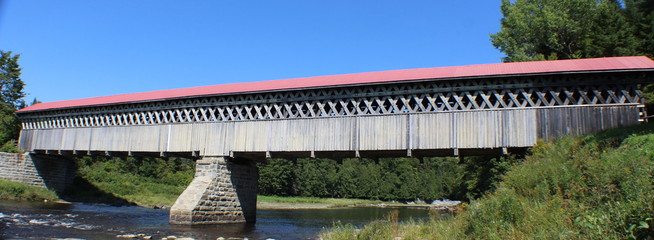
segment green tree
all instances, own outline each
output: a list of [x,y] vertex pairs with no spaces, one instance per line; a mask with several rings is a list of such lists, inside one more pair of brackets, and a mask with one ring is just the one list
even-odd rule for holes
[[426,200],[431,200],[443,198],[456,199],[465,199],[465,193],[461,194],[463,185],[463,177],[465,173],[464,165],[459,163],[457,158],[449,157],[434,157],[424,159],[424,163],[422,165],[422,177],[419,192],[420,197]]
[[351,161],[357,161],[358,163],[356,173],[357,171],[357,189],[356,193],[358,193],[357,198],[367,198],[378,199],[382,198],[382,194],[380,185],[387,180],[383,178],[382,174],[382,170],[381,166],[374,161],[370,159],[354,159]]
[[21,69],[18,62],[20,55],[12,55],[12,52],[0,51],[0,101],[7,104],[14,109],[19,109],[25,106],[23,98],[25,96],[24,89],[25,84],[20,77],[21,73]]
[[0,145],[17,139],[21,128],[20,123],[14,112],[15,111],[25,106],[25,104],[22,98],[25,96],[23,89],[25,85],[20,77],[21,73],[21,69],[18,63],[19,55],[12,55],[12,52],[8,52],[0,51]]
[[634,55],[641,55],[635,29],[626,17],[625,10],[617,0],[517,0],[513,1],[503,0],[501,10],[504,17],[501,21],[501,30],[497,33],[491,35],[491,40],[494,46],[507,55],[504,62],[565,59]]
[[350,198],[354,198],[359,197],[363,194],[360,193],[361,189],[359,185],[366,180],[361,178],[362,162],[360,159],[344,159],[341,164],[337,164],[338,174],[338,178],[335,191],[337,197]]
[[30,106],[35,104],[42,103],[41,101],[36,98],[32,99],[34,100],[28,105]]
[[295,172],[294,174],[295,165],[293,162],[285,159],[271,159],[264,163],[257,163],[259,170],[259,194],[268,195],[289,196],[293,194],[293,183],[295,180]]
[[0,144],[2,144],[18,139],[19,134],[21,129],[20,123],[14,112],[16,110],[7,103],[1,102],[0,105]]
[[403,200],[412,200],[417,198],[418,196],[419,189],[423,187],[420,183],[419,177],[420,173],[419,163],[418,159],[410,158],[398,158],[396,159],[392,159],[393,164],[391,165],[394,169],[391,170],[395,172],[399,181],[394,190],[394,194],[395,198]]
[[610,1],[604,1],[597,5],[596,11],[593,16],[595,20],[590,25],[590,36],[585,40],[582,48],[583,52],[583,57],[600,57],[644,55],[640,48],[641,42],[637,36],[636,29],[629,19],[626,15],[626,10],[615,0]]
[[381,173],[381,181],[377,184],[379,184],[379,195],[380,199],[389,200],[397,200],[396,190],[398,186],[402,185],[401,179],[397,175],[396,171],[397,165],[392,158],[381,158],[378,163],[380,167]]
[[335,160],[327,159],[298,159],[297,162],[295,171],[296,179],[295,185],[299,195],[304,196],[327,197],[335,197],[338,181],[337,166],[336,168],[337,163]]
[[635,29],[635,35],[638,40],[639,48],[640,52],[654,59],[654,0],[624,0],[627,18]]
[[465,169],[465,175],[463,181],[463,183],[466,188],[466,198],[471,199],[478,198],[489,192],[494,191],[506,172],[522,160],[511,155],[509,156],[496,157],[492,156],[472,156],[463,158]]

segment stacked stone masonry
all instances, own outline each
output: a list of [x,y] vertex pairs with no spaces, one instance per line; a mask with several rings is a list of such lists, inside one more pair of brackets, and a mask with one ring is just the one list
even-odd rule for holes
[[0,179],[21,183],[34,186],[43,187],[59,192],[63,191],[71,184],[74,177],[74,168],[71,160],[58,156],[39,155],[27,153],[22,154],[18,153],[8,153],[0,152]]
[[170,222],[174,224],[210,224],[221,223],[252,222],[256,221],[256,199],[257,173],[256,166],[251,162],[238,162],[229,161],[223,157],[206,157],[197,161],[195,178],[186,190],[180,196],[171,209]]

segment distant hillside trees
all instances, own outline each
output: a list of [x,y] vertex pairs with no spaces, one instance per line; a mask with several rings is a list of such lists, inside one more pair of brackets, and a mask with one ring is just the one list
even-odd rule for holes
[[259,194],[266,195],[375,199],[390,200],[413,200],[417,199],[430,200],[446,198],[455,199],[463,199],[476,198],[493,189],[505,171],[518,161],[511,157],[465,157],[461,163],[458,158],[446,157],[436,157],[420,160],[413,158],[383,158],[376,161],[369,159],[345,159],[340,162],[329,159],[300,159],[293,161],[282,159],[271,159],[266,163],[259,163]]

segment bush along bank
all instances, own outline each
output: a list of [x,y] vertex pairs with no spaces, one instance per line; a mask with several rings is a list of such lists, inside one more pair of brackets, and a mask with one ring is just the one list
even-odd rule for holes
[[72,187],[64,193],[63,198],[70,201],[97,202],[117,205],[132,204],[149,207],[158,207],[165,208],[170,207],[190,183],[194,175],[194,160],[179,158],[170,158],[166,159],[145,157],[141,158],[128,157],[124,158],[82,157],[75,160],[77,167],[77,176]]
[[52,201],[59,200],[55,192],[42,187],[30,186],[25,184],[8,181],[4,180],[0,180],[0,200],[11,200],[34,201]]
[[[433,220],[402,225],[390,231],[392,223],[380,222],[366,226],[360,230],[350,226],[338,226],[322,234],[322,239],[391,239],[396,236],[405,239],[526,239],[645,239],[653,237],[654,211],[654,124],[650,123],[606,131],[581,137],[565,137],[554,142],[537,144],[524,162],[513,167],[508,171],[495,191],[471,202],[465,211],[448,220]],[[376,232],[375,238],[368,238],[366,234]]]

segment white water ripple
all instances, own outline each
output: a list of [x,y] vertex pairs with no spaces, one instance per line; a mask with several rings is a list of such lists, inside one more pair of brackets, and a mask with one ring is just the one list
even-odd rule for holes
[[79,215],[73,214],[65,214],[60,216],[52,214],[48,214],[26,215],[16,213],[8,215],[0,212],[0,221],[4,222],[8,225],[12,224],[22,226],[44,226],[57,227],[70,228],[82,230],[91,230],[99,227],[91,225],[85,224],[81,224],[72,220]]

